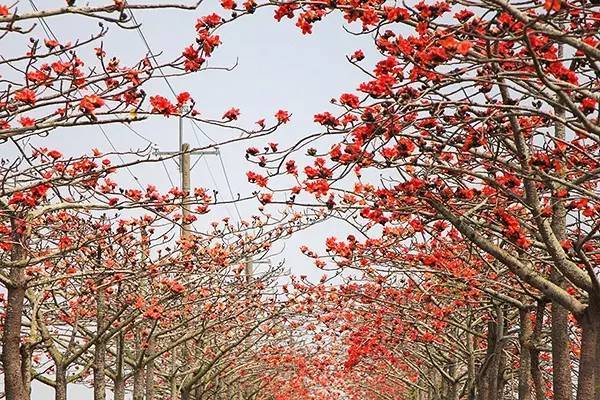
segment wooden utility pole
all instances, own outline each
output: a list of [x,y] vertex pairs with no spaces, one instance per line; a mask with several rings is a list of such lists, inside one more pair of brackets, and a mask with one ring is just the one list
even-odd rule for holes
[[245,267],[245,274],[246,282],[251,284],[253,272],[253,260],[250,258],[246,260]]
[[193,167],[191,164],[191,156],[196,155],[200,156],[207,155],[219,155],[219,149],[202,150],[192,151],[189,144],[183,142],[184,136],[183,122],[184,118],[180,116],[179,121],[179,150],[174,152],[165,152],[155,149],[154,154],[159,157],[178,155],[178,163],[180,175],[180,186],[184,194],[181,203],[182,218],[180,238],[183,239],[191,233],[191,223],[187,220],[190,213],[190,202],[191,180],[190,175]]
[[185,239],[189,235],[190,227],[190,223],[188,219],[190,213],[189,204],[191,186],[190,181],[190,176],[191,170],[189,144],[184,142],[181,147],[182,154],[181,157],[181,187],[184,194],[182,200],[182,206],[181,204],[182,212],[181,239]]
[[[191,230],[191,223],[188,219],[190,211],[191,171],[193,167],[191,163],[191,156],[196,155],[200,156],[207,155],[219,155],[219,149],[203,150],[192,151],[189,144],[184,142],[183,117],[179,117],[179,142],[178,151],[172,152],[162,152],[155,148],[154,154],[159,157],[170,156],[178,156],[177,163],[179,167],[180,177],[180,186],[183,193],[181,201],[181,212],[182,216],[180,238],[182,242],[190,235]],[[177,370],[176,359],[177,348],[172,349],[170,393],[172,400],[177,400],[179,397],[179,390],[177,385],[176,370]],[[181,350],[184,356],[187,354],[186,343]]]

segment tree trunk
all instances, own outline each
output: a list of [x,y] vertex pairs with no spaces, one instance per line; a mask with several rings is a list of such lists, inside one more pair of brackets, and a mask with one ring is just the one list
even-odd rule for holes
[[595,379],[594,384],[595,388],[595,392],[594,399],[600,399],[600,315],[596,315],[596,327],[597,331],[596,342],[596,358],[597,360],[595,364]]
[[115,378],[114,387],[114,400],[125,400],[125,381],[122,375]]
[[200,383],[197,387],[196,385],[195,394],[195,400],[203,400],[203,391],[202,386]]
[[25,391],[25,395],[24,400],[29,400],[31,395],[32,367],[32,358],[33,348],[30,342],[27,342],[22,345],[20,350],[21,354],[21,364],[22,372],[21,370],[22,379]]
[[144,400],[144,370],[143,366],[136,367],[136,370],[134,371],[133,382],[133,400]]
[[171,400],[177,400],[178,396],[177,385],[176,370],[177,372],[176,363],[176,354],[177,348],[173,348],[172,350],[171,359],[171,373],[170,390]]
[[570,363],[570,358],[568,324],[568,311],[557,303],[553,302],[551,306],[552,310],[551,342],[552,348],[553,382],[554,400],[572,400],[572,381]]
[[479,368],[484,368],[485,370],[480,372],[477,381],[477,392],[476,400],[490,400],[488,396],[489,392],[490,382],[489,378],[490,374],[490,367],[491,369],[494,355],[494,351],[496,340],[496,326],[493,320],[488,322],[487,331],[486,356],[484,364]]
[[97,296],[97,313],[96,317],[97,323],[97,333],[99,336],[95,344],[94,361],[93,369],[94,375],[93,382],[94,396],[94,400],[106,400],[106,376],[105,372],[106,356],[106,345],[103,337],[105,322],[104,320],[105,316],[104,289],[99,289]]
[[[568,332],[568,311],[556,302],[552,302],[551,340],[552,348],[553,382],[554,400],[572,400],[572,379],[570,361],[569,339]],[[566,239],[566,212],[564,200],[553,195],[552,200],[552,212],[551,227],[556,239],[560,242]],[[551,281],[562,288],[566,287],[564,278],[560,272],[554,267],[551,272]],[[565,124],[557,122],[555,126],[555,130],[554,135],[557,140],[564,140],[566,136]],[[565,110],[561,103],[555,107],[555,112],[558,118],[565,118]],[[562,45],[559,45],[558,51],[561,58],[563,50]],[[557,186],[553,189],[557,191],[561,188]]]
[[125,400],[125,381],[123,368],[124,364],[124,341],[123,332],[120,332],[117,338],[117,343],[118,347],[117,349],[116,372],[114,382],[114,400]]
[[66,369],[61,363],[57,363],[55,367],[56,368],[55,375],[55,400],[67,400],[67,377],[66,373],[67,373]]
[[600,315],[596,315],[596,368],[594,371],[594,386],[595,390],[594,399],[600,399]]
[[[458,382],[457,380],[448,382],[448,391],[446,396],[448,400],[459,400]],[[447,372],[449,376],[456,379],[456,359],[451,358],[449,363]]]
[[596,301],[592,300],[585,313],[580,319],[582,330],[581,349],[579,365],[579,374],[577,390],[577,400],[598,400],[595,397],[596,392],[595,383],[596,383],[595,374],[597,367],[597,361],[596,352],[598,345],[599,324],[598,321],[598,308],[596,305]]
[[142,357],[141,342],[141,338],[140,329],[141,328],[137,327],[135,337],[135,349],[136,365],[134,366],[133,387],[133,400],[143,400],[144,394],[144,367]]
[[546,400],[545,391],[545,384],[540,365],[539,358],[540,351],[537,346],[539,345],[542,332],[546,303],[540,301],[537,306],[536,313],[536,319],[532,337],[532,345],[530,349],[531,357],[531,374],[535,391],[535,400]]
[[[4,375],[5,392],[6,400],[22,400],[26,398],[27,394],[22,377],[22,372],[20,348],[20,336],[21,332],[25,293],[25,280],[24,269],[16,267],[11,269],[10,274],[11,285],[7,285],[7,297],[6,312],[2,342],[2,360]],[[20,254],[20,249],[15,251]]]
[[[154,390],[154,384],[155,364],[154,360],[147,362],[146,369],[145,384],[146,400],[154,400],[155,391]],[[154,353],[154,348],[155,346],[153,337],[150,337],[149,340],[148,353],[149,357],[152,357]]]
[[518,398],[520,400],[531,400],[531,382],[532,378],[531,373],[531,355],[532,326],[530,318],[530,312],[526,309],[522,309],[520,312],[520,327],[519,334],[520,352],[519,375]]
[[499,389],[498,380],[500,366],[499,351],[499,342],[501,338],[498,333],[502,331],[501,328],[502,323],[499,312],[497,322],[493,322],[488,325],[488,353],[491,358],[485,375],[485,379],[487,382],[487,392],[485,395],[485,400],[496,400],[497,394]]

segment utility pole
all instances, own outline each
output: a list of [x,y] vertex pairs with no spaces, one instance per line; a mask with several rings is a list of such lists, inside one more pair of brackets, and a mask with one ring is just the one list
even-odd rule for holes
[[[180,236],[182,243],[188,237],[191,231],[191,223],[187,220],[190,213],[190,203],[191,179],[190,175],[194,165],[191,164],[191,156],[196,155],[200,156],[207,155],[219,155],[219,149],[191,151],[189,143],[184,143],[184,129],[183,125],[184,119],[180,115],[179,120],[179,132],[178,151],[169,151],[165,152],[161,151],[157,148],[154,149],[154,155],[158,157],[173,156],[177,155],[179,159],[175,162],[179,165],[180,179],[180,186],[183,193],[181,204],[181,210],[182,218]],[[177,369],[177,362],[176,358],[177,348],[172,350],[171,367],[171,375],[170,389],[171,399],[176,400],[180,397],[178,395],[177,380],[175,373]],[[185,358],[187,354],[187,349],[185,343],[181,351]],[[181,111],[187,112],[186,109]]]
[[246,260],[245,265],[245,273],[246,283],[251,283],[253,276],[252,278],[253,272],[253,262],[252,258],[250,258]]
[[179,117],[179,151],[161,151],[157,148],[154,149],[154,155],[158,157],[167,156],[179,155],[177,164],[178,163],[180,175],[180,186],[184,194],[181,203],[182,218],[180,238],[183,239],[188,236],[191,230],[188,218],[190,211],[189,201],[191,188],[191,180],[190,176],[193,165],[191,165],[191,155],[197,155],[201,157],[204,155],[219,155],[219,149],[191,151],[189,143],[184,143],[183,117]]

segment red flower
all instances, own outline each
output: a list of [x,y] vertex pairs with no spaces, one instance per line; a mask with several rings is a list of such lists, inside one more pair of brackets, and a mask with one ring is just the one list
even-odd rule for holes
[[262,187],[266,187],[268,180],[269,179],[261,175],[251,171],[250,171],[246,173],[247,178],[250,183],[256,183],[258,186]]
[[103,99],[97,95],[86,95],[81,101],[79,105],[81,111],[87,114],[93,114],[96,109],[102,107],[105,103]]
[[62,250],[67,249],[72,244],[72,240],[68,237],[66,236],[64,236],[60,238],[59,243],[59,248]]
[[544,9],[545,7],[546,11],[551,11],[551,10],[556,12],[560,11],[561,7],[561,0],[546,0],[544,4]]
[[231,109],[225,112],[222,118],[230,121],[233,120],[237,120],[240,114],[240,110],[237,108],[231,108]]
[[285,123],[289,122],[290,119],[289,114],[287,111],[283,110],[279,110],[275,115],[275,116],[279,123],[285,124]]
[[9,15],[9,11],[8,7],[4,5],[0,5],[0,16],[4,17]]
[[221,0],[221,5],[224,9],[228,9],[231,10],[236,8],[237,4],[232,0]]
[[271,202],[272,200],[272,194],[268,193],[264,193],[263,195],[262,193],[259,199],[262,204],[266,204]]
[[333,116],[333,115],[328,112],[327,112],[320,114],[316,114],[314,117],[314,122],[316,122],[324,126],[329,126],[334,127],[339,124],[339,120]]
[[33,71],[28,73],[27,74],[27,79],[37,84],[41,84],[49,80],[49,78],[48,74],[42,71]]
[[462,41],[458,44],[457,49],[457,50],[460,54],[465,55],[466,55],[471,48],[472,47],[472,43],[468,41]]
[[208,15],[198,19],[195,27],[197,31],[207,28],[211,28],[215,27],[222,22],[222,17],[215,13]]
[[310,193],[315,193],[316,195],[317,196],[326,195],[329,189],[329,185],[327,181],[323,179],[319,179],[319,180],[308,182],[306,184],[306,190]]
[[359,98],[355,95],[346,93],[341,95],[340,100],[341,104],[346,105],[352,108],[356,108],[359,107]]
[[21,117],[19,121],[22,126],[25,127],[30,127],[35,125],[36,120],[32,118],[24,116],[25,117]]
[[190,47],[185,48],[182,54],[186,59],[184,63],[184,68],[188,71],[198,71],[204,62],[203,58],[199,56],[199,49],[196,49],[192,46],[188,46]]
[[258,154],[260,152],[258,148],[254,147],[250,147],[246,149],[246,153],[252,156],[254,156]]
[[386,19],[389,21],[393,22],[397,22],[401,21],[408,20],[410,16],[407,10],[403,8],[397,7],[384,7],[384,10],[386,14]]
[[405,137],[398,140],[398,142],[397,149],[398,147],[399,156],[405,157],[411,154],[415,149],[415,144],[408,138]]
[[351,57],[351,59],[353,59],[357,61],[360,61],[364,59],[365,57],[365,56],[362,50],[356,50]]
[[298,170],[294,160],[288,160],[286,163],[286,172],[289,174],[293,175],[297,175],[298,174]]
[[150,306],[145,312],[143,316],[150,319],[157,320],[161,317],[164,310],[163,307],[156,305],[152,305],[154,306]]
[[199,54],[199,50],[194,48],[193,46],[188,46],[190,47],[185,48],[183,52],[182,53],[183,56],[188,59],[194,59],[198,58]]
[[181,92],[177,97],[177,105],[180,107],[186,103],[191,100],[191,96],[189,92]]
[[175,114],[177,111],[176,107],[166,98],[159,95],[150,97],[150,102],[153,108],[151,112],[162,114],[168,116]]
[[248,0],[243,3],[244,8],[250,13],[254,12],[255,8],[256,10],[257,3],[253,0]]
[[15,97],[14,95],[15,100],[28,104],[34,105],[36,101],[36,96],[34,91],[30,89],[26,88],[15,93]]
[[454,17],[461,22],[464,22],[474,15],[474,13],[466,9],[463,9],[455,14]]
[[44,43],[48,49],[52,50],[53,49],[58,46],[59,46],[59,42],[55,40],[48,39],[44,39]]
[[65,72],[70,68],[70,64],[67,62],[56,62],[52,63],[51,67],[54,72],[59,75],[64,73]]
[[62,157],[63,156],[62,153],[57,150],[52,150],[48,152],[47,155],[53,159],[56,160]]
[[597,104],[596,100],[592,98],[586,97],[581,102],[581,110],[585,113],[589,113],[593,112],[596,108]]

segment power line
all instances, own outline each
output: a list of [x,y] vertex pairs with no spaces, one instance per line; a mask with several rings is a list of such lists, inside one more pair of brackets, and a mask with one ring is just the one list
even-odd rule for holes
[[[158,62],[148,40],[143,32],[141,28],[141,24],[138,23],[132,10],[130,8],[129,13],[143,42],[157,68],[172,94],[176,97],[177,94],[174,88]],[[241,222],[242,218],[234,196],[232,188],[221,154],[219,153],[219,159],[232,201],[238,217]],[[202,146],[197,133],[196,128],[209,140],[213,143],[217,142],[209,136],[199,125],[195,120],[190,119],[193,132],[199,147]],[[218,185],[208,163],[205,158],[205,163],[214,185],[218,190]]]
[[[129,13],[143,42],[156,66],[167,85],[173,95],[173,96],[177,97],[177,93],[156,59],[155,54],[151,48],[150,44],[146,37],[141,28],[141,24],[139,24],[134,15],[132,10],[130,8]],[[213,143],[217,142],[209,136],[199,125],[196,121],[192,119],[191,121],[205,137]],[[194,131],[198,145],[201,146],[199,139],[196,132]]]
[[230,181],[227,173],[226,170],[221,153],[219,153],[219,158],[220,162],[226,182],[232,201],[239,219],[241,222],[242,218],[238,208],[237,203],[235,200]]
[[[121,163],[125,164],[125,161],[112,142],[103,127],[99,125],[96,125],[102,133],[105,138],[115,153],[120,159]],[[38,17],[42,27],[48,37],[51,37],[59,43],[58,37],[54,33],[47,22],[41,17]],[[144,190],[144,189],[139,180],[133,173],[130,168],[126,165],[126,169],[141,189]],[[39,10],[33,0],[29,0],[29,2],[32,7],[37,13]],[[61,59],[61,55],[59,53],[58,57]],[[78,93],[81,94],[80,90],[77,89]],[[129,128],[133,130],[130,126]]]
[[[226,182],[236,213],[240,221],[242,220],[241,214],[237,205],[230,181],[223,161],[222,154],[218,153],[220,164],[221,165]],[[207,167],[214,184],[218,189],[218,185],[207,162],[206,163]],[[192,129],[195,134],[196,132],[195,128],[193,123],[192,125]],[[196,137],[197,139],[197,134]]]

